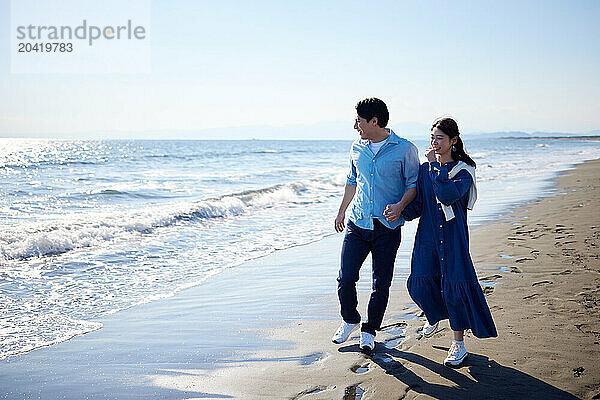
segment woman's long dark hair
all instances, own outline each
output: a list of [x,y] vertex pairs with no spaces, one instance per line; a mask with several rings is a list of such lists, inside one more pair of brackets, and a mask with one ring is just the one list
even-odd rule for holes
[[439,118],[432,124],[431,130],[432,132],[435,128],[439,129],[451,139],[454,137],[457,137],[457,141],[451,153],[453,160],[458,161],[462,161],[471,166],[475,168],[476,164],[475,161],[466,153],[464,149],[464,145],[459,135],[460,135],[457,123],[451,118]]

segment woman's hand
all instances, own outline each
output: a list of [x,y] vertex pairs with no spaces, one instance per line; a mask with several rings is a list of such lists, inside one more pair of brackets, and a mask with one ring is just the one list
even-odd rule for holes
[[436,149],[430,146],[426,149],[425,154],[426,157],[429,162],[434,162],[438,161],[438,155],[436,155],[435,150]]
[[390,204],[386,206],[386,208],[383,213],[383,214],[388,222],[394,222],[398,220],[400,216],[403,209],[398,202],[393,204]]

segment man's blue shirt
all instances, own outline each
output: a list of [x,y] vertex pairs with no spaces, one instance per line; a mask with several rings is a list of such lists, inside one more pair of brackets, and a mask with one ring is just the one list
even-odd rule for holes
[[357,139],[352,145],[350,152],[350,171],[347,177],[347,184],[357,186],[349,219],[360,228],[374,230],[373,218],[377,218],[387,227],[393,229],[404,224],[404,220],[401,215],[397,221],[391,223],[382,215],[387,205],[399,202],[407,189],[416,187],[420,163],[417,148],[409,141],[399,137],[390,129],[390,135],[376,155],[370,148],[368,140]]

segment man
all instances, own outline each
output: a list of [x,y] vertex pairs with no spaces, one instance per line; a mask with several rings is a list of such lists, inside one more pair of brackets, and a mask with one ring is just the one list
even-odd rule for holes
[[361,326],[360,350],[371,351],[375,348],[374,337],[381,325],[388,300],[395,259],[401,238],[401,227],[405,222],[400,212],[416,197],[416,184],[419,167],[418,150],[412,143],[399,137],[390,129],[385,128],[389,119],[389,112],[384,102],[376,98],[368,98],[357,103],[356,108],[357,115],[354,127],[361,136],[352,145],[350,152],[350,171],[347,177],[344,194],[335,223],[336,232],[343,232],[346,210],[354,197],[354,202],[343,243],[338,281],[338,294],[343,322],[332,338],[333,343],[343,343],[360,324],[361,317],[357,309],[356,283],[359,279],[359,270],[370,251],[372,255],[373,276],[372,289],[367,311],[367,320]]

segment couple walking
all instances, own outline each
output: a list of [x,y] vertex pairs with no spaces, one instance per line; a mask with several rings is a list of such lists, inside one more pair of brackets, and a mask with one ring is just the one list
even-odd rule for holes
[[[449,366],[459,366],[467,356],[464,340],[464,331],[469,328],[475,336],[481,338],[498,336],[492,318],[476,276],[469,252],[467,217],[467,209],[471,209],[476,199],[475,162],[465,153],[456,122],[449,118],[437,119],[431,129],[431,143],[425,154],[427,161],[420,166],[416,146],[386,128],[390,115],[384,102],[376,98],[367,98],[356,105],[357,114],[354,127],[361,136],[352,145],[350,152],[350,170],[335,225],[336,232],[346,231],[342,248],[337,290],[341,309],[342,323],[332,339],[337,344],[345,342],[353,331],[361,327],[360,349],[364,351],[373,351],[376,331],[380,328],[388,300],[396,255],[401,239],[401,227],[405,221],[420,218],[415,239],[411,262],[411,273],[407,282],[409,294],[428,318],[422,332],[427,337],[434,333],[440,320],[449,319],[454,338],[444,363]],[[369,252],[372,254],[372,292],[368,304],[366,321],[361,325],[356,289],[360,269]],[[345,223],[346,211],[354,199],[346,228]]]

